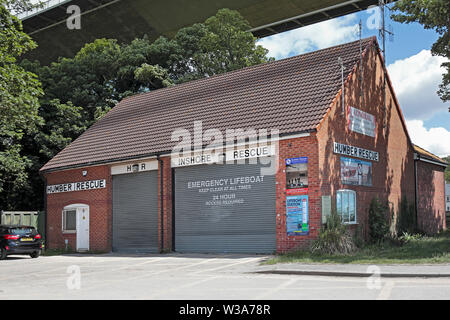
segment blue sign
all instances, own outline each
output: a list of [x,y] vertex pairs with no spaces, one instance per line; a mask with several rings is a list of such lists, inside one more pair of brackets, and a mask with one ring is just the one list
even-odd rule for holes
[[300,157],[298,158],[293,158],[285,159],[285,163],[286,165],[290,165],[299,164],[308,163],[308,157]]
[[286,211],[287,233],[288,236],[305,235],[309,235],[309,223],[308,200],[308,195],[297,195],[295,196],[290,196],[286,197]]

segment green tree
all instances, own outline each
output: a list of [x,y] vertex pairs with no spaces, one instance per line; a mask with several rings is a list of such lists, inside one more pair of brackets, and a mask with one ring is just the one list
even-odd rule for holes
[[42,94],[41,85],[34,73],[25,70],[16,62],[19,57],[36,46],[29,36],[23,32],[21,21],[11,14],[7,8],[15,5],[13,1],[0,0],[0,193],[0,209],[10,209],[13,205],[10,200],[10,196],[25,185],[27,181],[27,174],[26,169],[30,167],[32,163],[27,157],[23,155],[21,142],[25,134],[32,134],[36,132],[43,119],[38,115],[39,107],[39,98]]
[[14,202],[38,208],[42,207],[44,186],[38,170],[50,159],[76,138],[88,127],[103,116],[123,98],[137,93],[146,92],[180,83],[269,61],[266,49],[256,45],[256,38],[246,30],[251,27],[237,12],[225,9],[219,11],[217,15],[201,23],[180,29],[172,39],[161,37],[152,42],[145,36],[126,44],[119,44],[115,39],[99,39],[87,44],[73,58],[61,58],[47,66],[41,66],[38,62],[22,61],[21,66],[28,71],[38,75],[45,93],[40,99],[39,116],[43,119],[38,132],[31,132],[22,139],[22,154],[26,154],[28,161],[28,184],[8,197]]
[[248,30],[252,27],[237,11],[226,9],[221,9],[213,16],[209,18],[204,22],[180,29],[172,40],[162,36],[150,45],[149,56],[150,64],[156,64],[168,70],[171,78],[175,83],[179,83],[223,73],[275,60],[267,56],[268,50],[256,44],[257,40]]
[[448,165],[445,171],[445,179],[446,183],[450,183],[450,154],[449,156],[442,158],[442,159],[448,163]]
[[249,66],[260,64],[272,60],[267,57],[268,50],[259,45],[256,45],[256,38],[248,31],[251,27],[249,23],[241,16],[239,12],[226,9],[220,9],[215,16],[211,17],[205,21],[206,33],[200,41],[201,52],[194,55],[194,59],[196,59],[200,68],[199,72],[207,76],[218,74],[243,68]]
[[[404,23],[418,22],[423,25],[425,29],[433,29],[440,35],[439,39],[434,43],[431,49],[432,54],[445,57],[450,60],[450,36],[449,32],[450,22],[450,0],[400,0],[394,4],[393,9],[396,13],[391,16],[396,21]],[[443,101],[450,101],[450,62],[444,62],[442,66],[446,68],[446,72],[443,76],[443,80],[440,86],[438,93]]]
[[16,14],[31,10],[35,8],[42,7],[43,3],[42,1],[37,1],[31,2],[28,0],[3,0],[2,2],[4,7],[11,13]]

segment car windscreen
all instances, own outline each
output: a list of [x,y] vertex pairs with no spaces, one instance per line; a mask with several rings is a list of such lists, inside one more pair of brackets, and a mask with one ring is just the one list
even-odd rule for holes
[[11,234],[20,235],[24,235],[33,233],[35,229],[33,228],[19,227],[15,227],[17,228],[10,228],[9,231]]

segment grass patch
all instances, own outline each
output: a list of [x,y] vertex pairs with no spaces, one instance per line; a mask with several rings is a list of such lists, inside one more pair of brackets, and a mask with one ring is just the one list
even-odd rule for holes
[[450,263],[450,230],[447,231],[433,237],[423,237],[416,239],[412,239],[400,246],[389,242],[385,242],[378,245],[369,245],[365,246],[354,253],[345,255],[328,255],[316,253],[312,253],[309,251],[297,251],[279,255],[262,263],[265,264],[288,263],[318,263],[341,264],[427,264]]
[[42,250],[41,255],[44,256],[52,256],[68,254],[75,253],[74,251],[62,249],[44,249],[46,250]]
[[76,254],[104,254],[108,252],[104,251],[88,251],[78,252],[68,249],[70,250],[60,249],[45,249],[47,250],[42,250],[41,255],[44,256],[55,256],[59,255]]

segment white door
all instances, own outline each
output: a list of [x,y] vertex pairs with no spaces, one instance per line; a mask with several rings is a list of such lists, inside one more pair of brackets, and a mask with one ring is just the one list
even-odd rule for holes
[[87,207],[78,207],[77,210],[77,233],[76,231],[77,238],[76,243],[77,241],[77,251],[88,251],[89,249],[89,207],[85,206]]

